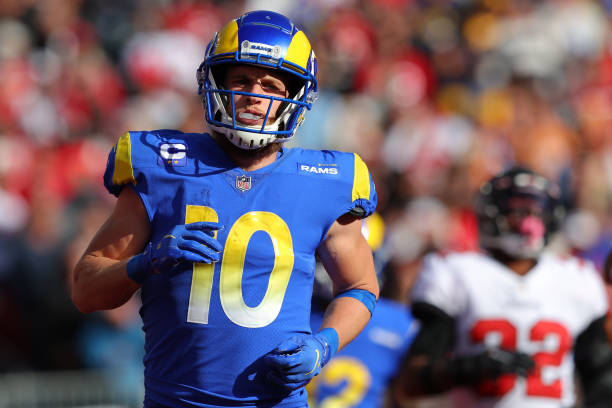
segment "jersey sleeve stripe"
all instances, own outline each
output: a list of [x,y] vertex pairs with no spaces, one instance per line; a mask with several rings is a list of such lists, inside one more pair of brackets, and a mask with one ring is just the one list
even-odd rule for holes
[[358,154],[354,153],[354,176],[352,194],[352,200],[354,201],[358,199],[369,199],[370,195],[370,181],[369,172],[367,166],[363,161]]
[[136,184],[136,181],[134,177],[131,154],[131,144],[129,132],[126,132],[117,142],[115,157],[114,169],[112,181],[114,185],[121,185],[129,183]]

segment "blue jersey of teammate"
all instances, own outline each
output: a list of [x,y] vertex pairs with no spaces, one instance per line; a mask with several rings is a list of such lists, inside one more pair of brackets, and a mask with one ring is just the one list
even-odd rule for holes
[[[418,323],[412,316],[408,306],[382,297],[378,302],[371,319],[361,333],[343,349],[337,353],[308,386],[310,398],[317,407],[328,407],[347,408],[351,407],[368,408],[383,407],[387,386],[399,367],[401,359],[418,332]],[[317,330],[322,320],[323,311],[313,310],[311,321],[313,330]]]
[[145,335],[145,376],[146,400],[169,406],[202,407],[227,406],[266,406],[305,407],[306,396],[303,389],[288,393],[266,380],[268,369],[260,358],[283,340],[297,333],[310,333],[310,308],[315,262],[315,251],[336,219],[347,212],[361,209],[361,215],[368,216],[376,207],[376,193],[367,168],[357,154],[283,148],[275,162],[258,170],[246,172],[235,165],[208,134],[185,134],[171,129],[149,132],[128,132],[119,141],[109,156],[104,185],[116,196],[125,185],[129,185],[140,195],[151,223],[151,242],[157,242],[176,225],[200,221],[217,221],[225,227],[217,233],[217,239],[224,247],[222,261],[212,264],[180,264],[169,272],[149,276],[143,284],[141,313]]

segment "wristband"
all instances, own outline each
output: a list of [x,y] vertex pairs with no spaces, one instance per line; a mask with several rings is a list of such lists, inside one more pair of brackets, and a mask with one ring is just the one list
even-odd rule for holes
[[318,332],[316,337],[323,338],[326,344],[327,353],[323,357],[322,361],[321,366],[322,367],[330,360],[337,351],[339,346],[339,338],[337,332],[334,328],[325,328]]
[[129,278],[138,284],[142,284],[146,278],[150,275],[151,271],[149,265],[148,258],[146,255],[147,249],[144,252],[136,255],[131,258],[126,265],[126,272]]
[[352,289],[341,293],[335,296],[334,299],[345,297],[351,297],[361,302],[367,308],[371,315],[372,315],[376,305],[377,300],[375,295],[367,290],[359,289]]

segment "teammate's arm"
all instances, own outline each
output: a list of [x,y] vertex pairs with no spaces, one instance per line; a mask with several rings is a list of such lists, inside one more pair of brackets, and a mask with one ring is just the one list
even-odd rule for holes
[[141,285],[129,278],[126,272],[126,265],[130,257],[142,251],[149,239],[150,233],[150,226],[147,214],[143,204],[136,192],[130,188],[123,188],[110,216],[94,237],[83,255],[76,265],[72,277],[72,300],[79,310],[84,313],[118,307],[125,303],[138,289]]
[[581,381],[584,397],[585,407],[608,407],[612,398],[612,346],[608,343],[604,326],[605,320],[605,316],[595,320],[578,336],[575,343],[574,352],[575,365]]
[[372,299],[377,299],[379,294],[378,282],[373,262],[372,251],[361,231],[362,219],[350,214],[345,214],[336,221],[330,229],[325,240],[318,249],[318,254],[321,261],[332,281],[335,298],[326,309],[321,328],[334,328],[339,335],[339,350],[354,339],[365,326],[371,317],[371,311],[363,302],[352,296],[342,296],[350,291],[360,292],[367,295]]
[[454,346],[455,337],[455,319],[437,307],[425,302],[414,302],[411,307],[412,314],[419,320],[421,326],[417,335],[402,363],[398,374],[392,384],[392,390],[394,397],[397,401],[402,401],[408,397],[440,393],[451,387],[453,383],[449,370],[448,359]]
[[394,398],[401,401],[408,397],[436,394],[441,393],[455,386],[473,386],[486,379],[493,380],[504,374],[510,373],[525,376],[534,368],[534,363],[530,356],[519,352],[500,349],[492,349],[471,355],[459,356],[453,355],[455,340],[456,321],[453,317],[434,305],[424,302],[415,302],[412,306],[413,315],[421,322],[421,328],[402,363],[400,371],[393,383],[393,390]]

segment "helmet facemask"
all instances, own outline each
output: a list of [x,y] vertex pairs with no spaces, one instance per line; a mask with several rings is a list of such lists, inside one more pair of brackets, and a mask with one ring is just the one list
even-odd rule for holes
[[563,214],[563,209],[558,200],[558,188],[546,179],[527,170],[514,170],[493,179],[481,188],[477,211],[481,247],[493,253],[500,253],[512,259],[536,259],[543,251]]
[[513,258],[528,259],[533,259],[537,258],[546,245],[547,239],[545,221],[540,213],[538,216],[538,211],[532,211],[527,207],[522,207],[518,206],[511,209],[506,213],[499,214],[495,216],[493,221],[496,225],[497,235],[482,234],[481,243],[486,247],[498,249]]
[[[289,98],[284,98],[254,93],[228,90],[222,85],[223,77],[214,72],[228,66],[225,64],[209,70],[202,74],[207,77],[202,86],[203,102],[207,123],[211,129],[226,136],[235,145],[244,149],[257,149],[274,142],[284,142],[290,139],[303,118],[303,112],[305,108],[309,108],[309,104],[304,100],[304,93],[306,89],[306,84],[302,84],[296,92],[291,85],[294,81],[287,74],[289,85]],[[254,126],[240,123],[236,116],[234,101],[236,95],[248,95],[269,101],[263,124]],[[268,123],[274,101],[280,101],[274,122]]]
[[[305,109],[310,109],[317,95],[316,66],[316,59],[307,39],[287,18],[274,12],[259,11],[249,13],[231,22],[222,29],[208,45],[205,57],[197,72],[198,84],[204,107],[206,121],[210,129],[224,135],[235,145],[243,149],[257,149],[275,142],[285,142],[291,138],[303,120]],[[224,71],[233,64],[251,65],[276,71],[282,73],[290,92],[287,98],[229,90],[224,87]],[[234,102],[237,95],[248,95],[269,101],[263,125],[252,125],[244,124],[237,120]],[[280,101],[273,123],[268,123],[272,105]]]

